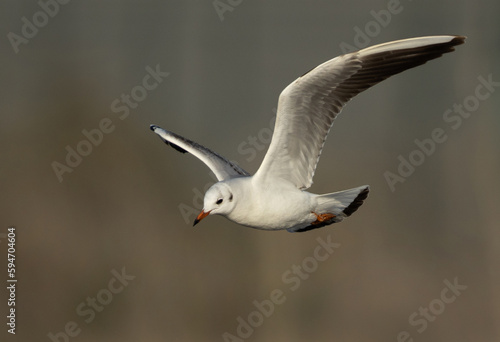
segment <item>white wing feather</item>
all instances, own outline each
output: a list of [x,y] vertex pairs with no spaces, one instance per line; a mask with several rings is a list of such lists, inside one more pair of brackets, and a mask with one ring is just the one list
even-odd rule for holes
[[347,102],[357,94],[391,76],[413,67],[420,65],[443,54],[454,50],[454,46],[464,43],[465,37],[459,36],[433,36],[401,40],[378,45],[337,57],[322,64],[300,77],[284,89],[279,98],[275,129],[269,149],[259,169],[254,177],[263,182],[276,176],[289,181],[300,189],[306,189],[310,187],[319,158],[328,133],[336,117]]

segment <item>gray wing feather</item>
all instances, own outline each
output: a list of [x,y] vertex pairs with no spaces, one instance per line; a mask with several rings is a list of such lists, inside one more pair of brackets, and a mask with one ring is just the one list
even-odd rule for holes
[[249,176],[250,174],[234,163],[215,152],[199,144],[172,132],[167,131],[156,125],[151,125],[150,129],[154,132],[168,145],[180,152],[183,153],[189,152],[190,153],[205,163],[216,176],[219,181],[236,177],[245,176]]
[[361,92],[391,76],[424,63],[454,50],[454,46],[464,43],[465,37],[457,36],[434,36],[408,39],[381,44],[352,53],[337,57],[322,64],[297,79],[284,89],[279,98],[275,129],[269,149],[255,177],[260,177],[263,181],[268,177],[278,177],[288,180],[300,189],[306,189],[311,186],[315,170],[326,138],[334,120],[348,101]]

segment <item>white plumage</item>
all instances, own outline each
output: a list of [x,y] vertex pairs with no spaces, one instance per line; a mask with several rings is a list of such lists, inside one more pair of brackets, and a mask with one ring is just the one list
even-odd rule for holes
[[454,46],[464,43],[465,36],[431,36],[401,40],[378,45],[334,58],[318,66],[297,79],[284,89],[279,98],[275,130],[267,153],[258,171],[252,176],[237,165],[216,153],[194,142],[154,125],[150,128],[168,144],[181,152],[189,152],[205,163],[214,173],[219,181],[206,192],[203,209],[194,224],[210,214],[220,214],[237,223],[255,228],[269,230],[286,229],[291,232],[302,232],[341,221],[356,211],[368,195],[369,187],[365,186],[330,194],[318,195],[303,191],[312,185],[314,173],[325,141],[334,120],[346,103],[357,94],[393,75],[422,64],[454,50]]

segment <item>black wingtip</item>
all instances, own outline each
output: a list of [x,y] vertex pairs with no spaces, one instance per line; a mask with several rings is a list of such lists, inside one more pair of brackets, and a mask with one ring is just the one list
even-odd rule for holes
[[467,37],[465,36],[454,36],[454,37],[448,44],[449,47],[450,45],[450,51],[455,51],[455,46],[460,45],[465,43]]
[[368,196],[369,191],[369,187],[367,187],[361,191],[354,200],[354,201],[350,203],[348,207],[343,210],[343,212],[346,216],[350,216],[351,215],[362,205],[364,201]]
[[456,45],[464,44],[467,38],[466,36],[458,35],[456,36],[454,36],[453,40],[452,38],[452,42]]
[[[157,129],[162,129],[160,130],[165,131],[160,127],[156,125],[150,125],[150,129],[154,132],[159,135],[160,138],[164,143],[178,151],[182,153],[186,153],[188,152],[184,149],[168,140],[160,134],[155,131]],[[165,132],[169,134],[177,137],[183,139],[183,138],[171,132]]]

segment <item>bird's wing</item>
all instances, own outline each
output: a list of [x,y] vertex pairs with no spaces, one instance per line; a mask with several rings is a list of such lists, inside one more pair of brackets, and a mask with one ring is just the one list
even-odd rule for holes
[[249,176],[250,174],[234,163],[230,161],[213,151],[181,136],[169,131],[167,131],[155,125],[151,125],[150,129],[154,132],[159,135],[162,140],[168,145],[180,152],[183,153],[189,152],[206,164],[215,175],[219,181],[242,176]]
[[318,66],[297,79],[285,88],[280,95],[274,134],[266,156],[254,177],[260,177],[261,181],[269,177],[279,177],[291,181],[298,189],[306,189],[311,186],[313,177],[325,140],[334,120],[346,103],[357,94],[391,76],[429,61],[454,50],[454,46],[464,43],[466,37],[458,36],[431,36],[400,40],[378,45],[334,58]]

